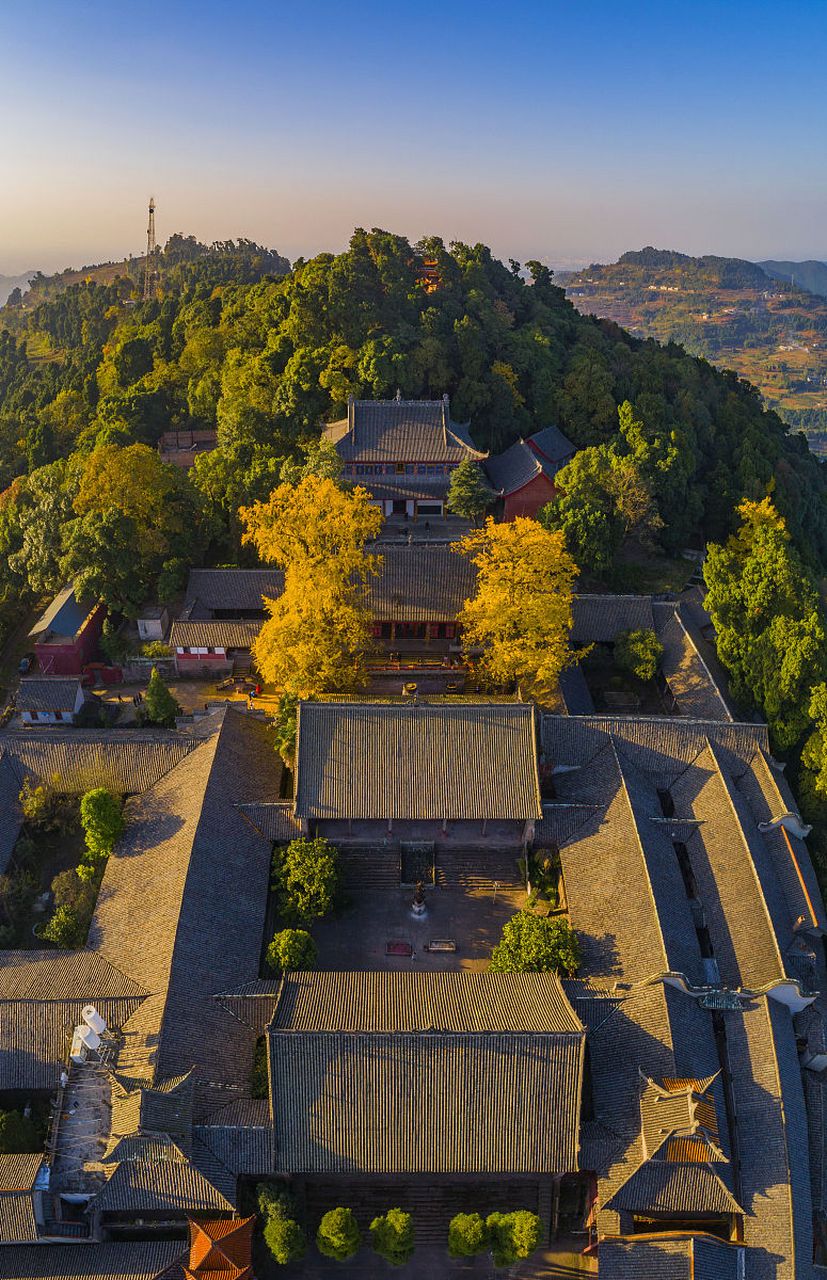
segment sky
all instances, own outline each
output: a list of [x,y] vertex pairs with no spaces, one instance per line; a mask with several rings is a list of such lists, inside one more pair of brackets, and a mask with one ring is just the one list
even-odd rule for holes
[[167,0],[154,6],[123,0],[0,0],[0,274],[81,266],[143,251],[148,196],[155,195],[159,242],[176,230],[209,241],[246,235],[293,258],[343,249],[355,225],[489,244],[497,255],[564,266],[615,259],[622,251],[646,245],[751,258],[827,258],[827,0],[717,0],[528,0],[422,3],[254,0]]

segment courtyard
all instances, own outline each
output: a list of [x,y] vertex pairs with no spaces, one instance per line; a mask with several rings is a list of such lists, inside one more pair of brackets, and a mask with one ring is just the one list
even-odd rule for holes
[[[378,889],[353,889],[345,908],[313,926],[312,932],[319,951],[318,968],[337,970],[485,970],[490,962],[491,950],[499,940],[503,924],[526,903],[525,889],[511,884],[496,888],[431,887],[424,890],[426,913],[418,918],[412,912],[413,889],[409,886]],[[456,951],[427,950],[433,941],[456,943]]]

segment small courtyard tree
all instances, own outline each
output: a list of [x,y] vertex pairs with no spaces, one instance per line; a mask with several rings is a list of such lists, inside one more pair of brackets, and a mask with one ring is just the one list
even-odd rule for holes
[[392,1208],[384,1214],[374,1218],[370,1225],[370,1238],[374,1251],[392,1265],[400,1267],[409,1261],[414,1251],[414,1231],[412,1215],[399,1208]]
[[509,523],[497,524],[490,517],[482,529],[476,530],[454,545],[455,550],[471,559],[478,571],[477,594],[464,604],[459,617],[466,645],[479,645],[483,651],[483,667],[494,681],[505,685],[515,683],[537,693],[554,688],[562,670],[572,659],[568,641],[572,622],[572,597],[577,568],[565,548],[563,533],[547,530],[534,520],[520,517]]
[[324,1256],[343,1261],[355,1255],[361,1244],[361,1233],[352,1210],[344,1207],[339,1207],[327,1212],[321,1220],[316,1237],[317,1248]]
[[264,1220],[263,1234],[265,1243],[275,1262],[281,1265],[300,1260],[306,1252],[306,1239],[305,1234],[295,1217],[292,1199],[285,1191],[275,1189],[271,1184],[263,1183],[257,1185],[257,1196],[260,1213]]
[[495,495],[480,464],[475,460],[466,458],[452,471],[446,501],[448,511],[466,520],[479,521],[491,508],[495,499]]
[[574,931],[565,917],[540,917],[528,911],[518,911],[503,926],[500,942],[493,948],[490,968],[494,972],[504,973],[553,971],[569,975],[574,974],[580,961],[580,944]]
[[655,677],[665,649],[653,629],[638,629],[624,632],[616,638],[614,646],[614,657],[619,666],[641,681],[649,681]]
[[317,948],[310,934],[304,929],[286,929],[276,933],[268,947],[266,956],[269,967],[277,973],[312,970],[317,966]]
[[86,849],[89,861],[96,862],[107,858],[112,852],[125,827],[122,803],[120,798],[104,787],[97,787],[86,792],[80,802],[80,819],[85,837]]
[[528,1258],[539,1246],[542,1236],[541,1222],[537,1215],[526,1210],[519,1210],[508,1213],[493,1213],[488,1216],[487,1225],[494,1264],[498,1267],[510,1266],[518,1260]]
[[175,717],[181,713],[182,708],[173,695],[159,673],[158,669],[154,667],[152,671],[143,704],[147,719],[152,723],[160,726],[171,727],[174,723]]
[[328,914],[332,910],[338,886],[337,851],[323,836],[312,839],[301,838],[293,841],[281,852],[274,855],[274,879],[279,891],[281,913],[285,919],[298,926],[305,925]]
[[450,1257],[472,1257],[487,1251],[489,1243],[488,1229],[484,1220],[479,1213],[466,1214],[461,1212],[450,1221],[448,1232],[448,1252]]

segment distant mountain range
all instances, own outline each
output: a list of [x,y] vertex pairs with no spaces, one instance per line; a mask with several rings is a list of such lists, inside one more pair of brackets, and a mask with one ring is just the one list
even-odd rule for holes
[[790,282],[801,288],[818,295],[827,296],[827,263],[815,260],[795,262],[767,260],[758,264],[769,276]]
[[9,276],[0,274],[0,307],[4,304],[14,289],[19,287],[23,292],[28,287],[29,283],[38,273],[36,270],[31,270],[18,276]]
[[555,276],[579,311],[611,319],[639,336],[681,343],[690,353],[703,356],[720,367],[731,368],[758,387],[766,401],[790,425],[805,430],[814,451],[827,454],[827,263],[758,262],[714,256],[697,257],[651,247],[623,254],[614,264],[593,264],[579,272],[560,272]]

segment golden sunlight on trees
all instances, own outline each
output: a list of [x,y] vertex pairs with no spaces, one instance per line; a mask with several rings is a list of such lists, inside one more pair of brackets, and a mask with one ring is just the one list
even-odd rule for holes
[[496,683],[509,684],[516,681],[520,687],[539,695],[554,689],[561,672],[572,659],[568,644],[572,620],[572,596],[577,567],[565,547],[563,533],[548,530],[532,519],[520,518],[499,525],[489,518],[482,529],[472,532],[454,548],[471,559],[478,569],[477,596],[465,602],[460,617],[466,646],[480,646],[484,651],[483,663],[488,674]]
[[262,677],[282,691],[305,697],[355,690],[365,683],[364,664],[371,637],[371,619],[364,594],[367,578],[378,571],[382,558],[368,553],[364,544],[377,536],[382,520],[380,509],[371,505],[365,489],[342,490],[331,478],[308,475],[296,486],[281,484],[268,500],[240,510],[245,542],[254,544],[261,559],[284,570],[285,588],[279,599],[265,601],[269,615],[254,645],[254,655]]

